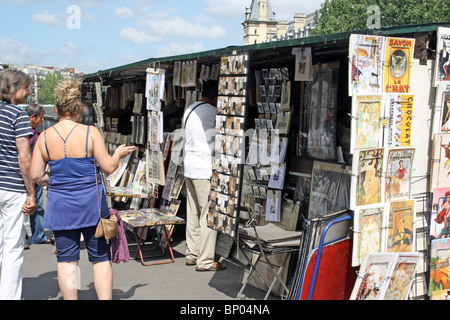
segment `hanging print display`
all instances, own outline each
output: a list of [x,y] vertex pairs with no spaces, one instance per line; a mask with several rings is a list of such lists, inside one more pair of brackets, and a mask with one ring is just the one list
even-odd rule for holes
[[415,151],[415,148],[399,148],[395,149],[390,149],[388,152],[385,174],[385,201],[388,202],[393,201],[406,200],[411,197],[411,175]]
[[436,52],[437,50],[436,59],[436,63],[434,75],[434,87],[441,83],[445,83],[450,84],[450,28],[445,28],[439,27],[437,33],[437,45]]
[[387,103],[389,122],[389,129],[386,138],[385,146],[390,147],[400,147],[411,146],[411,142],[413,130],[412,126],[413,122],[414,95],[402,94],[387,94]]
[[349,65],[349,94],[350,96],[356,93],[379,93],[383,92],[383,57],[385,42],[385,37],[369,35],[359,35],[353,34],[350,38],[350,56],[351,62]]
[[352,117],[352,127],[351,154],[356,149],[382,147],[383,133],[382,126],[383,122],[381,118],[384,113],[384,100],[382,94],[357,94],[353,96]]
[[376,148],[372,149],[361,149],[354,153],[353,164],[352,188],[351,197],[352,197],[351,204],[351,210],[356,206],[359,206],[380,203],[382,202],[382,193],[383,191],[382,176],[384,153],[384,148]]
[[415,44],[415,39],[399,38],[386,38],[385,59],[384,82],[384,92],[391,93],[410,93],[411,67]]

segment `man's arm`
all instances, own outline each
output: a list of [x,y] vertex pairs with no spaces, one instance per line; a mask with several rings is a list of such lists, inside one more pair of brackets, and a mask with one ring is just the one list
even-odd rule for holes
[[35,191],[35,187],[30,175],[31,157],[31,152],[30,145],[28,137],[22,137],[16,139],[16,144],[18,152],[18,161],[22,176],[28,196],[26,202],[23,206],[22,211],[27,215],[32,215],[37,208],[37,203]]

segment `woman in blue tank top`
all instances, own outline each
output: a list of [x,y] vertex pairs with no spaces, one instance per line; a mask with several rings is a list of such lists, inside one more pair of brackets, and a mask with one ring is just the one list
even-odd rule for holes
[[[80,100],[81,95],[76,81],[60,82],[55,92],[56,103],[55,109],[59,117],[59,122],[41,134],[36,144],[31,167],[31,176],[34,181],[40,183],[48,183],[48,198],[44,218],[44,226],[54,232],[57,254],[58,281],[64,300],[77,299],[78,295],[76,285],[76,269],[79,261],[80,239],[82,233],[89,256],[89,260],[93,263],[94,277],[94,285],[99,299],[112,299],[112,269],[109,245],[104,238],[98,238],[94,236],[96,227],[99,220],[99,213],[95,172],[95,162],[99,165],[100,169],[108,175],[114,172],[118,166],[120,159],[135,151],[136,147],[119,146],[111,157],[108,153],[101,134],[95,127],[86,126],[79,123],[82,107]],[[97,177],[102,216],[107,217],[109,213],[99,173]],[[48,163],[51,172],[44,171]]]

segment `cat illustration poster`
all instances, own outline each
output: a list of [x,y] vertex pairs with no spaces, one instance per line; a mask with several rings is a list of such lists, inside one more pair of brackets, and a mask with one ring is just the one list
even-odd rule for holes
[[415,252],[415,200],[408,200],[406,201],[399,201],[390,203],[388,226],[387,253],[397,252]]
[[382,94],[354,94],[352,102],[352,125],[351,154],[356,149],[381,147],[383,134],[382,125],[382,120],[381,118],[384,113],[384,100]]
[[403,200],[409,199],[411,195],[411,174],[415,152],[415,148],[397,148],[388,150],[385,174],[385,201],[387,202]]
[[450,83],[450,28],[445,28],[439,27],[437,33],[437,40],[436,57],[437,63],[435,64],[434,79],[434,84],[435,88],[439,83]]
[[351,209],[353,210],[356,206],[360,206],[381,203],[383,202],[383,185],[382,181],[383,161],[385,152],[384,148],[373,148],[371,149],[362,149],[356,150],[353,156],[352,180],[351,193]]
[[387,94],[386,111],[386,116],[389,120],[388,124],[389,128],[385,138],[386,140],[384,146],[389,147],[407,147],[411,145],[413,130],[413,121],[414,95],[408,94],[402,94],[393,93]]
[[349,78],[349,94],[350,96],[356,93],[379,93],[383,92],[383,56],[385,41],[386,38],[381,36],[363,35],[352,34],[350,38],[350,48],[349,52],[350,56],[349,73],[351,75]]
[[415,44],[415,39],[401,38],[386,38],[386,42],[384,70],[384,92],[391,93],[410,93],[411,67]]

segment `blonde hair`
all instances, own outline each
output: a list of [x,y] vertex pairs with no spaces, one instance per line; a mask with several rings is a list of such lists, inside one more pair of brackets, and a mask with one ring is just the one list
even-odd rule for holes
[[75,80],[65,81],[59,82],[54,92],[55,100],[55,105],[57,109],[60,116],[73,115],[79,112],[81,105],[81,93],[79,89],[79,82]]

